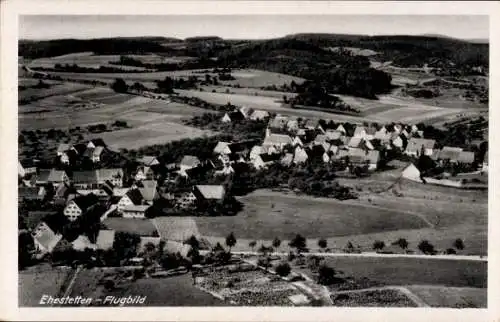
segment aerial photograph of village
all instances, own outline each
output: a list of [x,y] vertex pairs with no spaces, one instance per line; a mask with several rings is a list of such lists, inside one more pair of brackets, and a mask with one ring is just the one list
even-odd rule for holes
[[370,307],[487,308],[488,220],[489,25],[487,16],[289,16],[283,15],[201,16],[57,16],[29,15],[19,17],[18,65],[18,298],[19,307],[186,306]]

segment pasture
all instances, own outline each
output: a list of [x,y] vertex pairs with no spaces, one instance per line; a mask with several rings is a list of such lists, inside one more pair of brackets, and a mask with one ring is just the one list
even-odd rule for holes
[[407,287],[411,291],[427,303],[432,307],[461,308],[487,308],[487,288],[456,287],[447,287],[428,285],[412,285]]
[[65,267],[52,267],[44,265],[38,265],[19,272],[18,285],[18,296],[19,306],[26,306],[30,307],[35,306],[42,306],[39,304],[43,295],[62,296],[68,283],[73,271],[71,268]]
[[486,288],[487,284],[487,262],[460,260],[438,260],[430,258],[397,258],[363,257],[344,257],[329,257],[325,258],[325,263],[346,276],[354,277],[356,279],[366,278],[384,285],[440,285],[450,287],[463,287]]
[[239,238],[248,239],[271,239],[275,237],[282,239],[289,239],[298,233],[308,238],[314,238],[363,234],[403,229],[416,229],[428,227],[427,223],[419,216],[401,211],[342,202],[338,200],[288,195],[263,191],[257,191],[241,198],[245,208],[238,215],[230,217],[200,217],[195,219],[200,233],[205,236],[223,237],[232,232]]

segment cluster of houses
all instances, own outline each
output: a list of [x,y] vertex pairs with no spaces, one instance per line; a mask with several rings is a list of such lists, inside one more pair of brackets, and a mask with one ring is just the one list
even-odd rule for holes
[[[262,169],[278,162],[285,166],[293,166],[303,164],[313,159],[326,163],[331,163],[343,160],[347,167],[356,166],[366,166],[368,170],[376,170],[379,165],[382,150],[396,149],[409,156],[426,155],[438,162],[472,164],[475,160],[475,153],[454,147],[445,147],[437,150],[435,141],[423,138],[424,134],[417,126],[395,124],[379,127],[359,125],[347,131],[341,123],[325,129],[319,122],[281,115],[270,118],[263,140],[251,140],[235,142],[218,142],[213,151],[213,158],[201,161],[197,156],[185,155],[178,163],[164,164],[155,156],[143,156],[136,160],[139,165],[134,173],[127,176],[134,179],[132,184],[126,184],[124,169],[117,168],[67,172],[56,169],[39,169],[19,161],[19,200],[44,200],[63,207],[62,213],[71,223],[88,214],[98,212],[101,222],[111,217],[121,217],[128,220],[142,219],[157,200],[167,200],[172,208],[189,209],[199,202],[222,202],[226,196],[226,189],[220,185],[195,185],[183,192],[170,192],[158,184],[159,173],[167,173],[165,181],[187,178],[212,171],[214,176],[228,176],[234,172],[233,165],[239,162],[251,164],[255,169]],[[107,151],[105,143],[100,138],[83,144],[61,144],[56,152],[62,163],[80,157],[86,157],[97,163]],[[47,223],[42,221],[30,231],[40,253],[51,252],[62,237],[54,232]],[[80,249],[86,245],[91,248],[110,249],[116,230],[102,230],[92,244],[85,235],[72,242],[75,249]],[[237,111],[243,119],[268,119],[269,115],[260,111],[243,108]],[[225,114],[226,121],[231,122],[236,114]],[[488,157],[486,153],[483,170],[487,170]]]

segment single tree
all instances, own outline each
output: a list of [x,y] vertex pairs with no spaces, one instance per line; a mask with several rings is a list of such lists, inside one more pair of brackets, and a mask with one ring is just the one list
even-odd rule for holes
[[352,253],[354,251],[354,247],[352,243],[353,242],[348,241],[348,243],[347,243],[345,248],[344,251],[348,253]]
[[382,241],[378,240],[373,243],[373,249],[377,251],[381,251],[385,246],[385,243]]
[[401,249],[405,250],[407,249],[409,244],[407,240],[404,238],[399,238],[394,244],[399,246]]
[[229,248],[230,253],[231,252],[231,248],[236,245],[237,241],[232,231],[226,238],[226,244]]
[[323,238],[322,238],[318,240],[318,246],[323,250],[327,248],[328,244],[327,245],[327,240]]
[[462,239],[461,238],[457,238],[454,242],[453,244],[456,249],[459,250],[463,250],[465,246],[464,247],[464,243]]
[[249,247],[251,247],[252,251],[253,252],[256,245],[256,241],[253,241],[249,242]]
[[289,275],[291,271],[291,268],[289,264],[285,262],[281,262],[276,266],[275,270],[277,274],[284,277]]
[[298,253],[299,253],[306,249],[306,238],[302,236],[299,234],[298,234],[290,241],[289,246],[296,249]]
[[197,238],[193,235],[190,235],[192,236],[183,243],[191,246],[192,248],[199,249],[200,245],[200,244]]
[[427,254],[433,254],[435,253],[434,246],[426,240],[422,240],[418,245],[418,248],[422,253]]
[[124,80],[120,78],[117,78],[111,85],[111,87],[115,92],[120,93],[126,93],[128,90],[128,86]]
[[278,249],[279,248],[281,244],[281,240],[277,237],[275,237],[272,243],[272,246],[276,249]]
[[318,275],[317,282],[322,285],[332,285],[335,280],[335,276],[336,272],[333,268],[326,265],[321,265],[318,270]]

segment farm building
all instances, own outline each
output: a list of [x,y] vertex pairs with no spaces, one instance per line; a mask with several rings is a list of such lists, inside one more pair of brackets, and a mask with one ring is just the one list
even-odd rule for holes
[[55,247],[59,242],[62,238],[62,234],[57,234],[44,222],[40,222],[37,226],[32,233],[33,241],[34,239],[35,248],[38,252],[43,253],[51,253]]
[[65,171],[61,170],[51,169],[44,169],[39,171],[41,172],[37,175],[36,182],[37,185],[45,185],[49,183],[53,184],[56,187],[64,183],[69,183],[69,178]]
[[18,176],[22,178],[30,174],[36,174],[37,170],[36,166],[34,166],[34,163],[30,160],[24,160],[22,161],[18,161]]
[[411,163],[403,170],[401,176],[410,180],[420,182],[421,180],[421,173],[416,166],[412,163]]
[[100,230],[97,237],[96,244],[98,249],[105,250],[111,249],[113,245],[115,235],[115,231],[113,230]]
[[417,157],[421,155],[422,153],[425,155],[429,156],[433,154],[433,152],[435,144],[435,140],[427,139],[415,138],[411,138],[408,142],[407,146],[404,153],[411,156],[415,156]]
[[45,187],[41,186],[42,187],[19,187],[18,190],[18,198],[21,200],[43,200],[47,194]]
[[150,167],[155,165],[159,165],[160,163],[156,157],[154,156],[146,155],[136,160],[141,164],[141,165]]
[[226,155],[231,154],[231,150],[229,147],[230,143],[229,142],[225,142],[219,141],[215,147],[213,151],[215,155],[216,153],[217,155],[221,154]]
[[88,237],[84,235],[79,235],[75,240],[71,242],[72,248],[78,251],[83,251],[88,248],[89,249],[96,249],[97,247],[98,246],[93,243],[92,243]]
[[139,166],[137,169],[135,177],[136,182],[137,181],[150,180],[154,180],[155,176],[155,173],[153,169],[149,166]]
[[252,161],[252,165],[253,165],[255,169],[260,169],[267,168],[267,167],[275,162],[279,161],[280,157],[280,154],[260,154],[262,155],[257,155]]
[[234,111],[236,112],[231,112],[227,113],[222,117],[221,121],[224,123],[236,122],[241,121],[245,119],[245,116],[239,111]]
[[293,162],[294,154],[292,153],[286,153],[282,158],[280,162],[281,162],[282,165],[286,166],[290,166]]
[[294,156],[293,160],[294,164],[301,164],[305,163],[308,159],[309,158],[308,154],[306,150],[300,147],[296,147],[295,151],[294,152]]
[[119,168],[113,169],[100,169],[88,171],[77,171],[73,172],[72,181],[75,188],[80,189],[99,189],[102,185],[108,181],[115,187],[122,187],[124,175],[123,170]]
[[221,185],[196,185],[195,187],[194,185],[193,193],[196,197],[199,200],[216,201],[220,201],[224,199],[226,193],[225,188]]
[[93,139],[89,140],[86,146],[89,149],[94,149],[98,147],[106,147],[106,145],[104,141],[100,138],[95,138],[97,139]]
[[475,156],[474,152],[465,151],[461,151],[459,154],[457,161],[459,163],[466,164],[470,164],[474,163],[475,157]]
[[250,115],[250,119],[253,120],[264,120],[269,117],[269,112],[262,110],[256,110]]
[[237,111],[242,114],[245,119],[249,118],[254,112],[254,110],[255,109],[244,106]]
[[151,206],[147,205],[126,205],[121,208],[121,212],[124,218],[145,218],[145,216],[146,210]]
[[286,128],[290,117],[277,114],[274,118],[269,120],[268,128],[271,129],[281,130]]
[[99,201],[98,197],[93,194],[89,194],[87,195],[79,196],[69,201],[64,209],[63,213],[70,221],[74,221],[78,218],[97,205]]
[[269,134],[264,140],[263,144],[261,145],[264,147],[273,147],[280,151],[282,151],[285,146],[287,145],[291,145],[293,141],[289,135],[277,134]]
[[192,169],[197,167],[201,165],[201,161],[195,156],[185,155],[187,156],[184,156],[180,163],[179,175],[183,176],[187,176],[186,170]]
[[139,205],[143,205],[144,203],[144,199],[142,194],[139,189],[135,188],[137,189],[129,189],[126,194],[122,196],[118,202],[117,207],[119,212],[122,212],[123,209],[128,206]]

